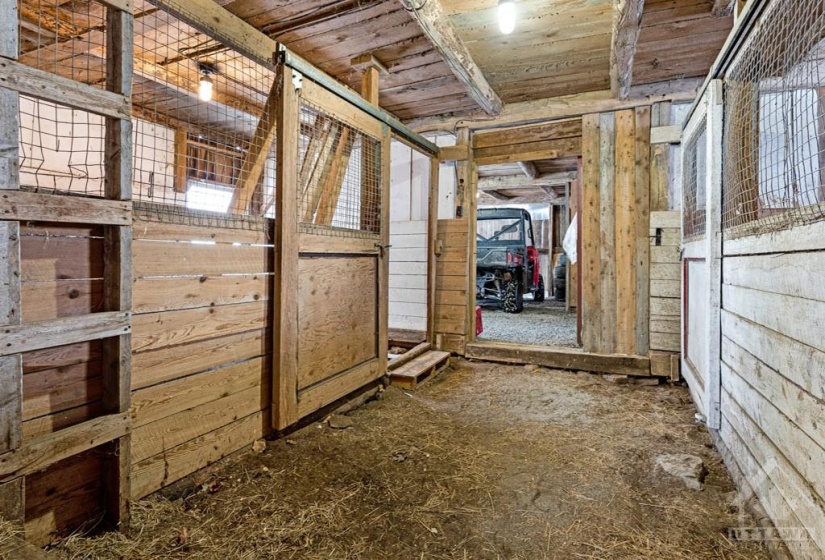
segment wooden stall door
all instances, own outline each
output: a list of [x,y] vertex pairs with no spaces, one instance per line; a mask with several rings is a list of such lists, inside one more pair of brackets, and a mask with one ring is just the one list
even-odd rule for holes
[[297,90],[291,74],[285,84],[278,148],[280,198],[279,209],[282,255],[279,348],[281,358],[276,391],[275,428],[282,429],[386,374],[387,357],[388,245],[389,134],[386,126],[305,78]]

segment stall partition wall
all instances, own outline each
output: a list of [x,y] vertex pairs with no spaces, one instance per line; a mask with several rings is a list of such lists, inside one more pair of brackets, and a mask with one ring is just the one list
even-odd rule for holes
[[430,189],[432,166],[430,158],[399,140],[393,139],[391,147],[390,192],[390,220],[389,322],[390,338],[424,341],[427,337],[428,325],[428,310],[430,235]]

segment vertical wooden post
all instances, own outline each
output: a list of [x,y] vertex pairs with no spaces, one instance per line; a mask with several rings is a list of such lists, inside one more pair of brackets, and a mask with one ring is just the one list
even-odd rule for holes
[[636,107],[635,120],[635,179],[634,204],[636,208],[635,257],[632,264],[636,269],[636,287],[635,292],[636,302],[634,355],[649,356],[650,344],[650,306],[649,302],[650,284],[650,240],[649,236],[650,220],[650,128],[651,117],[649,106]]
[[582,233],[581,245],[582,249],[578,257],[581,264],[580,273],[582,280],[582,304],[580,313],[582,317],[582,343],[585,350],[591,352],[601,351],[601,284],[602,280],[600,247],[601,243],[600,234],[600,206],[601,202],[600,189],[600,114],[590,114],[582,116],[582,163],[581,167],[582,177],[581,183],[582,203],[581,229]]
[[427,340],[435,347],[435,331],[436,275],[436,253],[438,218],[438,201],[440,160],[436,157],[431,157],[431,162],[428,206],[427,267]]
[[173,162],[174,172],[174,190],[178,193],[186,193],[187,189],[188,176],[187,131],[181,127],[174,130],[174,158]]
[[456,160],[456,173],[458,180],[456,192],[456,208],[461,207],[461,216],[455,216],[465,220],[467,224],[468,241],[467,246],[467,277],[468,281],[467,292],[467,307],[465,315],[465,342],[472,342],[475,337],[475,295],[476,255],[476,197],[475,192],[477,181],[477,173],[472,151],[471,134],[469,128],[464,127],[457,130],[456,145],[466,146],[468,155],[467,160]]
[[379,105],[379,70],[376,66],[371,66],[366,69],[362,78],[361,93],[362,97],[370,103],[378,107]]
[[715,80],[710,83],[708,90],[707,130],[706,195],[706,234],[709,289],[709,297],[707,370],[708,374],[706,392],[707,414],[707,427],[717,430],[721,428],[721,322],[722,274],[722,181],[723,95],[722,80]]
[[272,421],[274,429],[282,430],[298,421],[298,282],[299,253],[297,224],[297,167],[299,128],[299,99],[292,77],[298,73],[287,67],[282,62],[278,64],[276,80],[281,88],[277,109],[278,133],[276,137],[276,185],[276,234],[275,245],[277,249],[276,303],[274,316],[273,383]]
[[[105,311],[132,311],[132,229],[130,224],[122,226],[106,226],[104,232],[104,291],[103,298]],[[132,119],[107,118],[105,152],[105,197],[114,200],[131,200],[132,162]],[[132,87],[133,37],[133,18],[130,13],[107,7],[107,90],[130,97]],[[121,413],[129,411],[131,390],[131,333],[104,340],[104,367],[102,404],[106,413]],[[125,531],[129,528],[130,481],[131,459],[130,436],[126,435],[109,444],[110,454],[106,470],[106,506],[107,522]]]
[[[21,324],[20,250],[20,230],[18,221],[0,222],[0,326]],[[0,454],[12,450],[20,446],[22,435],[22,356],[19,354],[0,358]],[[0,189],[19,190],[19,98],[17,92],[0,87]],[[14,60],[18,58],[18,13],[17,0],[0,0],[0,56]],[[24,519],[24,480],[20,478],[0,486],[0,517],[22,526]]]
[[[389,297],[388,291],[389,281],[389,270],[390,252],[382,249],[377,260],[378,272],[378,357],[382,373],[387,373],[389,338],[388,331]],[[382,125],[382,134],[380,160],[376,163],[380,165],[381,174],[380,193],[379,197],[380,207],[379,213],[380,225],[380,244],[385,247],[389,246],[390,234],[390,192],[391,182],[390,178],[392,133],[387,125]]]

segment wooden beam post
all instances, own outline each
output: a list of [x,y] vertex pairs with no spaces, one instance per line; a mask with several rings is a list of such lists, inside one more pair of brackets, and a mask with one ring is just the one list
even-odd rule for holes
[[418,22],[424,33],[442,56],[448,66],[456,77],[465,87],[471,98],[490,116],[497,116],[503,110],[503,103],[486,79],[477,65],[444,11],[439,0],[428,0],[410,12],[412,17]]
[[632,81],[633,66],[638,38],[641,28],[644,0],[615,0],[611,52],[610,75],[611,92],[614,98],[624,100],[628,98]]
[[186,129],[182,128],[176,128],[174,132],[174,190],[178,193],[186,193],[188,180],[188,156],[187,152],[188,134]]
[[282,430],[299,420],[298,403],[298,273],[299,258],[297,205],[297,144],[299,136],[299,99],[292,80],[294,70],[279,62],[276,75],[276,83],[281,85],[281,92],[276,101],[276,114],[280,125],[276,140],[276,223],[275,241],[277,260],[276,268],[275,297],[277,301],[273,321],[279,328],[274,329],[272,423],[275,430]]
[[540,176],[537,168],[535,164],[531,161],[521,161],[517,163],[521,169],[524,173],[529,179],[536,179]]
[[277,120],[277,110],[281,87],[276,78],[272,86],[252,140],[244,156],[240,173],[235,186],[234,198],[232,207],[239,213],[243,213],[249,209],[253,193],[264,169],[265,163],[275,136]]
[[[18,221],[1,221],[0,226],[0,326],[19,325],[21,321],[21,294],[20,229]],[[11,451],[19,447],[22,439],[22,404],[23,398],[22,375],[22,358],[20,354],[0,358],[0,453]],[[0,189],[19,190],[19,94],[15,91],[0,87]],[[18,56],[18,0],[0,0],[0,55],[15,61]],[[20,478],[0,486],[0,516],[22,527],[24,519],[24,480]]]
[[371,53],[367,53],[351,59],[351,64],[353,68],[363,71],[361,87],[361,94],[364,99],[374,106],[379,107],[379,74],[389,74],[389,71],[385,65]]
[[[104,311],[131,312],[132,305],[132,228],[130,219],[128,226],[104,226]],[[130,118],[106,117],[105,170],[104,196],[109,199],[127,201],[132,199],[132,122]],[[130,13],[107,7],[107,90],[130,98],[132,90],[133,62],[133,17]],[[130,519],[129,507],[131,495],[130,475],[131,467],[131,440],[128,432],[108,445],[110,451],[107,461],[105,480],[106,518],[109,524],[124,531],[128,531]],[[131,402],[131,332],[104,340],[104,365],[102,403],[107,414],[128,414]]]

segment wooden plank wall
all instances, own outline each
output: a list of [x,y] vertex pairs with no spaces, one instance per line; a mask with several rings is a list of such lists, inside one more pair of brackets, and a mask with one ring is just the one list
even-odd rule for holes
[[411,330],[427,333],[427,256],[427,233],[428,221],[416,221],[399,221],[390,223],[390,242],[391,248],[389,252],[390,265],[389,284],[389,329]]
[[682,301],[681,296],[681,266],[679,253],[681,233],[680,215],[678,211],[652,211],[650,217],[650,326],[651,371],[654,375],[674,377],[678,376],[679,364]]
[[777,233],[725,241],[723,262],[722,333],[722,422],[719,434],[796,558],[821,558],[825,556],[825,433],[822,424],[823,403],[825,399],[825,340],[822,336],[825,313],[825,285],[821,280],[825,272],[825,221]]
[[472,280],[468,270],[469,232],[469,219],[463,218],[438,221],[436,263],[436,299],[434,329],[437,346],[444,350],[464,355],[469,331],[467,312],[468,299],[473,288],[470,284]]
[[274,275],[274,249],[268,234],[269,222],[261,220],[250,229],[222,229],[137,220],[134,225],[134,290],[132,404],[132,498],[143,497],[251,443],[269,432],[272,369],[271,358],[271,298]]
[[583,116],[582,159],[582,229],[580,258],[582,279],[582,338],[584,350],[588,352],[647,356],[650,348],[649,331],[649,274],[650,270],[649,211],[649,156],[650,106],[612,113],[592,114]]
[[[21,227],[22,295],[22,317],[27,322],[82,315],[102,310],[103,256],[103,227],[42,223],[29,223]],[[82,422],[102,414],[102,341],[98,340],[25,353],[23,357],[23,441],[26,442]],[[57,463],[45,470],[26,477],[25,492],[25,528],[29,541],[45,545],[53,535],[73,528],[85,520],[98,515],[102,507],[103,487],[103,456],[98,449]]]

